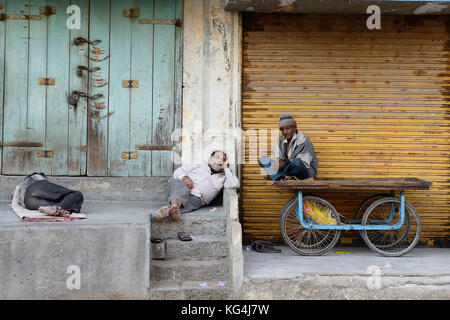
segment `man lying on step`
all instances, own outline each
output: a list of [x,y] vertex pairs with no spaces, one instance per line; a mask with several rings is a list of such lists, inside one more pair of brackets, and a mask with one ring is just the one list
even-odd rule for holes
[[160,220],[169,216],[175,221],[180,220],[181,214],[196,210],[203,206],[208,205],[220,192],[224,188],[239,188],[240,184],[239,179],[230,171],[227,159],[227,155],[222,151],[214,151],[207,162],[196,163],[183,166],[175,170],[173,174],[173,178],[168,181],[168,194],[169,205],[162,206],[152,217],[152,220]]
[[39,212],[49,216],[66,217],[70,217],[72,213],[79,213],[84,200],[81,192],[69,189],[57,184],[49,182],[44,173],[37,173],[35,172],[25,177],[23,182],[16,186],[13,196],[12,208],[21,218],[26,218],[29,213],[27,210],[39,210]]

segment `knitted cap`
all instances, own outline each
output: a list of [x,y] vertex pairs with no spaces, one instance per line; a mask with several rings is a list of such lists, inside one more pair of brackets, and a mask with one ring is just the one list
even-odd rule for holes
[[279,124],[279,128],[287,126],[296,126],[297,124],[295,120],[292,116],[288,115],[284,115],[286,116],[281,116],[280,119]]

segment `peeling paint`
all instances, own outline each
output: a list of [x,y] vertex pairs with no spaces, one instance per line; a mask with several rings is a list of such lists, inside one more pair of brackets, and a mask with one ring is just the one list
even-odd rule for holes
[[443,10],[448,8],[449,5],[445,4],[435,3],[427,3],[416,8],[413,12],[413,14],[429,14],[442,12]]
[[218,31],[222,38],[222,42],[224,55],[225,61],[225,68],[227,72],[230,70],[230,60],[229,56],[228,47],[226,28],[224,23],[221,19],[217,18],[213,18],[213,24],[214,28]]

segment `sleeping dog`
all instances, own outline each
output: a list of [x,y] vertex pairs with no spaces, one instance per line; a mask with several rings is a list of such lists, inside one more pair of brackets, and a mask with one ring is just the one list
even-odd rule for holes
[[72,212],[79,213],[83,202],[83,196],[81,192],[71,190],[62,186],[49,182],[44,173],[36,173],[36,172],[26,176],[23,182],[16,187],[13,197],[13,203],[16,207],[15,210],[21,210],[16,206],[18,205],[29,210],[38,210],[42,213],[53,216],[68,217]]

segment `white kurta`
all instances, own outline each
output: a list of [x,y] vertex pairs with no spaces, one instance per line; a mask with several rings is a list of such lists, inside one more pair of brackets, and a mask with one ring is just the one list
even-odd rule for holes
[[229,168],[225,168],[223,173],[212,174],[212,172],[207,162],[202,162],[183,166],[175,170],[173,174],[173,178],[181,180],[184,176],[188,176],[194,182],[194,188],[190,190],[192,195],[202,198],[205,204],[208,204],[218,195],[222,188],[239,188],[240,184],[239,179],[233,174]]

